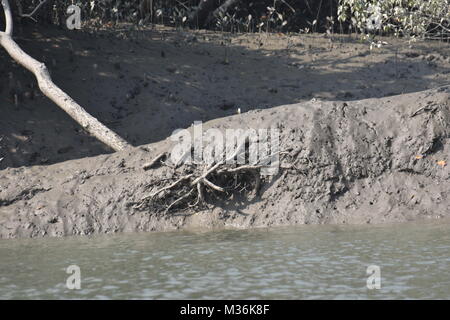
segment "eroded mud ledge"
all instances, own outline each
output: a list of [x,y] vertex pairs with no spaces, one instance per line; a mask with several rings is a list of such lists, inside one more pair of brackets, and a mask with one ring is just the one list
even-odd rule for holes
[[204,124],[204,130],[213,127],[222,130],[229,128],[264,128],[277,127],[280,131],[281,149],[287,152],[281,163],[283,167],[277,176],[263,181],[258,197],[243,196],[210,204],[210,208],[197,212],[193,210],[174,213],[153,212],[135,209],[133,205],[151,192],[165,179],[169,181],[176,179],[171,168],[163,166],[146,171],[141,167],[161,152],[170,150],[173,144],[169,139],[130,151],[64,162],[48,166],[10,168],[0,171],[0,238],[81,235],[100,233],[177,230],[186,227],[232,227],[245,228],[282,225],[307,224],[374,224],[450,217],[450,170],[448,165],[450,150],[450,86],[437,89],[391,97],[348,102],[332,102],[314,101],[262,110],[255,110],[242,114],[214,120]]

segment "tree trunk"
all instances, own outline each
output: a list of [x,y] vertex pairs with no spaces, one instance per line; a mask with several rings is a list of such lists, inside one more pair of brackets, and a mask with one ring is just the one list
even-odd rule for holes
[[242,0],[226,0],[225,2],[212,12],[209,14],[205,23],[206,25],[210,24],[213,20],[219,18],[221,14],[222,15],[223,15],[230,10],[232,6],[237,5]]
[[191,27],[195,27],[202,28],[204,27],[210,13],[214,11],[219,5],[220,4],[218,0],[200,0],[200,2],[197,8],[197,10],[190,15],[189,20]]
[[22,50],[12,38],[13,25],[12,14],[8,0],[1,0],[5,16],[6,25],[5,32],[0,32],[0,45],[3,46],[8,53],[13,59],[35,75],[40,89],[48,97],[67,113],[76,121],[88,132],[95,137],[116,151],[122,150],[132,146],[114,132],[109,129],[94,117],[87,112],[62,90],[54,84],[45,65],[31,57]]

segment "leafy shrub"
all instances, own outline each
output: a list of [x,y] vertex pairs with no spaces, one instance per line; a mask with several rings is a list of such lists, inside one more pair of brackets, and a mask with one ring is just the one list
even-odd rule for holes
[[369,1],[363,0],[340,0],[338,11],[338,20],[350,22],[353,27],[363,33],[370,32],[377,32],[392,34],[397,36],[416,37],[420,37],[424,38],[434,36],[437,34],[446,36],[450,35],[450,0],[373,0]]
[[[338,0],[240,0],[229,11],[220,15],[206,27],[226,31],[270,31],[297,32],[301,30],[324,31],[331,28],[336,16]],[[37,13],[36,18],[39,22],[45,22],[57,24],[62,24],[66,8],[73,3],[81,7],[83,19],[93,19],[101,23],[114,22],[138,22],[141,18],[139,10],[140,0],[47,0],[46,5]],[[187,25],[186,19],[197,9],[200,0],[153,0],[152,21],[156,23],[161,23],[171,25]],[[23,12],[31,12],[41,0],[9,0],[13,4],[20,2]],[[217,4],[223,4],[226,0],[217,0]]]
[[[297,32],[302,31],[316,31],[320,32],[336,30],[338,21],[340,27],[350,26],[362,33],[369,34],[379,33],[410,37],[428,37],[443,36],[448,37],[450,33],[450,0],[242,0],[237,2],[228,11],[217,16],[207,27],[211,29],[246,32],[259,31]],[[81,7],[84,20],[94,20],[101,24],[109,22],[139,22],[143,15],[139,10],[139,3],[144,0],[48,0],[44,8],[39,11],[37,18],[39,22],[48,22],[62,25],[66,14],[65,9],[73,2]],[[188,18],[198,7],[200,0],[152,0],[152,22],[177,26],[189,24]],[[41,0],[11,0],[12,3],[21,3],[23,12],[30,12]],[[216,0],[216,5],[223,4],[226,0]]]

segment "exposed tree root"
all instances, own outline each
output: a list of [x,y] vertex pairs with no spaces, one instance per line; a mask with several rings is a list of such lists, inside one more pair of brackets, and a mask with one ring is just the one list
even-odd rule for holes
[[[228,158],[209,164],[191,164],[181,167],[180,170],[171,166],[175,171],[175,181],[158,187],[150,194],[142,198],[139,202],[134,205],[135,209],[153,212],[162,212],[166,213],[176,211],[191,209],[199,209],[207,207],[213,202],[216,203],[219,198],[225,201],[241,196],[257,195],[261,186],[260,170],[265,165],[254,165],[230,163],[232,159],[247,153],[244,143]],[[158,161],[164,155],[159,155],[151,163]]]
[[148,170],[154,167],[158,162],[163,161],[161,160],[168,155],[165,153],[166,152],[162,153],[157,156],[151,161],[150,162],[143,165],[143,169],[147,171]]

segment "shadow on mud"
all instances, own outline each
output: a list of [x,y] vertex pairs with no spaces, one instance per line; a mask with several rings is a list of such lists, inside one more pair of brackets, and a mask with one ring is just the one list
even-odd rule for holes
[[[70,32],[40,27],[35,29],[27,28],[17,36],[18,43],[35,58],[46,63],[51,71],[54,81],[88,111],[135,146],[159,141],[169,136],[175,129],[189,127],[195,120],[207,121],[250,110],[269,108],[280,105],[296,103],[314,98],[324,100],[353,100],[394,95],[424,90],[447,82],[449,46],[444,44],[439,52],[426,45],[418,45],[412,49],[405,46],[387,46],[378,53],[369,52],[367,44],[326,38],[320,35],[300,36],[295,42],[286,37],[276,41],[277,35],[254,34],[248,35],[232,35],[209,32],[189,33],[170,29],[137,31],[124,30],[89,32]],[[112,151],[86,134],[71,118],[40,94],[32,75],[16,64],[12,64],[4,51],[0,51],[0,68],[2,76],[0,82],[2,116],[0,122],[0,168],[48,164],[106,153]],[[10,90],[19,87],[21,100],[17,107],[13,101]],[[10,71],[14,77],[13,83],[7,81]]]

